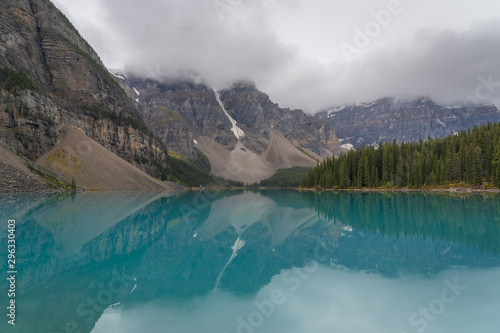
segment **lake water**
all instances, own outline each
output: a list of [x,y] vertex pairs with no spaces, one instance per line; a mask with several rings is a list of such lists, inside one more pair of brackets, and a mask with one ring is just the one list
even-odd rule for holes
[[[161,333],[165,332],[206,333],[255,332],[324,333],[411,333],[416,332],[443,333],[500,332],[500,196],[467,196],[414,193],[304,193],[293,191],[231,192],[190,192],[168,197],[160,193],[127,192],[0,196],[0,254],[3,281],[0,285],[2,297],[0,332]],[[16,219],[16,327],[8,324],[7,240],[7,222]]]

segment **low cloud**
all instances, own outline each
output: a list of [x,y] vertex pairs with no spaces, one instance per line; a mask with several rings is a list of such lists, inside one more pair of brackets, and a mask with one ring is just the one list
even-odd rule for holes
[[[370,14],[372,10],[381,10],[387,7],[387,1],[360,1],[359,6],[334,0],[327,5],[320,1],[288,0],[284,1],[230,0],[199,1],[159,0],[138,1],[126,0],[87,0],[83,6],[78,0],[60,0],[59,5],[96,49],[109,68],[121,67],[136,74],[158,78],[186,73],[194,73],[214,87],[223,88],[237,80],[252,80],[282,106],[314,112],[333,105],[374,100],[385,96],[404,97],[428,96],[443,104],[462,103],[465,99],[500,105],[500,87],[494,84],[500,81],[500,19],[489,12],[495,13],[492,0],[481,0],[473,5],[464,1],[455,2],[445,1],[450,14],[445,17],[435,8],[436,4],[426,1],[415,3],[398,15],[358,58],[350,62],[343,58],[339,46],[342,41],[352,43],[355,27],[362,27],[373,18]],[[488,87],[479,88],[486,82],[491,81]],[[424,14],[429,16],[424,20],[419,17]],[[424,22],[430,28],[421,29]]]
[[312,111],[333,105],[347,103],[368,101],[387,96],[407,98],[427,96],[442,104],[460,104],[466,101],[475,101],[479,103],[494,103],[500,106],[500,20],[494,20],[484,23],[477,23],[462,34],[447,30],[438,33],[424,30],[417,33],[411,42],[404,46],[379,48],[350,63],[335,64],[327,68],[318,64],[302,62],[302,68],[296,69],[290,75],[293,79],[282,85],[271,85],[269,89],[277,99]]

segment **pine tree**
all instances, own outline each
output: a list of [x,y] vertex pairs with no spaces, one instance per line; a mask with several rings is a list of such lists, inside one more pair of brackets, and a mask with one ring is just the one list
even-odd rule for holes
[[477,145],[475,149],[474,147],[473,156],[473,164],[472,179],[471,183],[476,186],[481,185],[483,179],[482,170],[482,152],[481,150]]
[[497,144],[496,148],[496,152],[495,157],[492,164],[493,165],[494,175],[494,185],[498,188],[500,188],[500,140]]
[[366,187],[370,187],[372,186],[371,181],[370,168],[368,156],[365,156],[364,163],[364,182]]
[[359,160],[357,174],[356,182],[358,188],[362,188],[364,184],[365,173],[364,170],[364,160],[360,158]]
[[500,124],[489,124],[466,131],[462,131],[458,135],[450,136],[440,139],[430,139],[426,142],[421,140],[417,143],[402,143],[399,147],[396,142],[380,144],[376,147],[362,147],[358,150],[352,150],[337,157],[329,158],[312,169],[307,174],[301,181],[301,187],[313,187],[320,186],[330,188],[335,187],[346,188],[350,187],[407,186],[414,188],[419,188],[425,185],[439,186],[443,184],[464,181],[468,184],[476,186],[481,184],[485,180],[494,184],[500,188]]

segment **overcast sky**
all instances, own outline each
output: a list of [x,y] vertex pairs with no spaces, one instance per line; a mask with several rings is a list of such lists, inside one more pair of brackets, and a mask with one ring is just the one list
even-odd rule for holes
[[276,102],[285,107],[298,108],[311,112],[330,106],[354,102],[363,102],[386,96],[405,97],[428,96],[441,103],[452,104],[467,102],[494,103],[500,107],[500,1],[496,0],[329,0],[53,0],[70,19],[99,54],[108,68],[125,68],[138,74],[159,77],[189,72],[196,73],[210,85],[222,89],[236,80],[252,80]]

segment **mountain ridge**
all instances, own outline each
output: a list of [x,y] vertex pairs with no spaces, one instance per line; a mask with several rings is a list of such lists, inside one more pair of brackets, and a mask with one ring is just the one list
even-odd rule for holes
[[346,150],[351,147],[358,148],[362,145],[377,145],[381,141],[412,142],[431,137],[442,137],[459,132],[478,125],[500,121],[500,112],[496,106],[490,105],[464,105],[446,106],[438,105],[428,98],[424,97],[403,100],[387,97],[372,102],[355,104],[349,104],[330,108],[315,115],[319,118],[330,121],[335,129]]
[[201,81],[197,82],[187,79],[174,79],[156,80],[115,72],[114,74],[122,87],[137,104],[142,116],[155,135],[163,140],[169,149],[195,159],[201,152],[208,157],[214,174],[227,179],[251,183],[270,177],[277,169],[298,166],[314,166],[318,160],[339,152],[340,148],[334,130],[328,122],[306,115],[303,111],[280,108],[278,104],[272,102],[268,95],[258,89],[254,82],[238,81],[228,88],[218,91]]
[[[0,25],[2,29],[0,40],[0,145],[32,161],[36,160],[61,143],[64,135],[64,128],[69,126],[82,132],[88,137],[137,168],[156,178],[169,178],[165,171],[169,168],[167,152],[163,143],[148,130],[137,108],[107,70],[92,47],[85,41],[67,18],[48,0],[1,0]],[[90,184],[77,184],[83,186]]]

